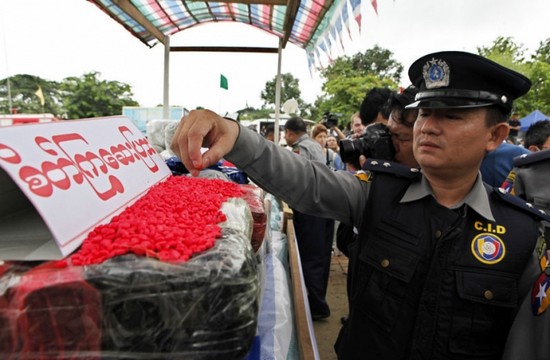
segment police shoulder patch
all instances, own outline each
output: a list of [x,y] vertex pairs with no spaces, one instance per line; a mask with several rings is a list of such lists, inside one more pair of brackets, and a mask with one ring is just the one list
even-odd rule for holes
[[546,214],[546,212],[542,210],[537,208],[533,205],[514,195],[508,194],[505,189],[499,188],[494,188],[492,193],[496,196],[496,198],[500,199],[519,208],[528,213],[532,214],[536,219],[541,220],[550,221],[550,215]]
[[372,173],[361,170],[360,170],[355,173],[355,177],[356,177],[361,181],[366,182],[370,182],[372,179]]
[[366,163],[363,166],[363,170],[375,172],[390,173],[402,177],[412,179],[421,177],[420,170],[416,168],[412,168],[408,167],[396,162],[384,160],[368,159]]
[[536,316],[541,315],[545,311],[546,311],[550,304],[550,275],[548,269],[550,269],[550,261],[549,257],[550,255],[547,250],[540,260],[541,262],[541,273],[537,280],[536,280],[531,293],[531,301],[533,314]]

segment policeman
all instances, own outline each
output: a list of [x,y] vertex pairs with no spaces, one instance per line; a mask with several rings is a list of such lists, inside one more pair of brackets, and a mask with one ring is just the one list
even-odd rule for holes
[[[328,286],[334,230],[334,220],[319,217],[314,214],[305,214],[293,208],[293,220],[304,280],[307,291],[310,312],[313,320],[320,320],[330,316],[330,307],[326,300],[326,295]],[[308,160],[320,162],[325,164],[325,156],[322,148],[318,142],[308,136],[305,122],[299,116],[288,119],[284,126],[286,143],[291,147],[293,152]]]
[[[514,185],[514,194],[550,214],[550,149],[546,150],[534,152],[530,154],[520,156],[514,159],[514,166],[516,169]],[[545,235],[550,236],[550,231]]]
[[[550,348],[548,344],[550,337],[550,291],[550,251],[547,250],[545,255],[539,260],[539,276],[533,283],[529,293],[524,297],[523,302],[510,331],[504,354],[503,360],[527,359],[550,359]],[[550,211],[550,149],[536,152],[515,158],[514,163],[515,167],[508,179],[515,177],[513,185],[513,193],[535,206],[548,212]],[[550,222],[544,221],[545,237],[547,244],[550,239]]]
[[[339,335],[335,348],[340,359],[500,359],[516,311],[529,286],[520,284],[520,277],[531,285],[538,274],[540,221],[545,215],[516,198],[484,185],[479,174],[479,167],[485,153],[495,149],[508,135],[507,119],[513,100],[529,91],[530,81],[522,75],[477,55],[461,52],[439,52],[420,57],[409,69],[410,80],[419,90],[414,103],[408,106],[419,110],[413,129],[413,151],[422,171],[414,171],[399,164],[371,159],[365,166],[366,171],[356,176],[347,172],[333,172],[325,166],[280,149],[235,122],[229,121],[208,110],[193,111],[182,120],[171,147],[193,174],[224,156],[244,171],[259,185],[300,211],[335,219],[359,228],[358,240],[351,250],[352,261],[349,318]],[[201,155],[200,144],[206,144],[210,149]]]

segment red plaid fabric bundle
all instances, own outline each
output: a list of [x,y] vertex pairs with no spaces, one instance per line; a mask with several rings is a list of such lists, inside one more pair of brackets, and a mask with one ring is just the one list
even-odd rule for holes
[[252,214],[253,220],[253,228],[251,242],[254,252],[258,250],[262,244],[265,235],[267,218],[264,203],[264,191],[255,185],[241,185],[244,192],[242,197],[248,204]]
[[89,352],[95,352],[96,356],[83,357],[88,360],[101,359],[97,355],[100,349],[101,335],[101,300],[98,291],[85,282],[82,277],[82,268],[70,268],[56,269],[50,262],[26,272],[22,275],[18,284],[11,289],[10,302],[11,311],[16,313],[15,326],[17,333],[19,359],[49,359],[83,359],[82,354]]

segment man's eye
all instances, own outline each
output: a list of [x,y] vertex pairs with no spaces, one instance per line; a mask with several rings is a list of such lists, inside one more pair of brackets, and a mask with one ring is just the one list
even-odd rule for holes
[[446,112],[445,117],[451,120],[457,120],[463,118],[459,115],[461,114],[453,113],[447,113]]

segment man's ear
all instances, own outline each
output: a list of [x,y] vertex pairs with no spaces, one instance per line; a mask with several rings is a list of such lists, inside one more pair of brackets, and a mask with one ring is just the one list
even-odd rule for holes
[[509,126],[504,122],[495,124],[491,132],[491,135],[488,142],[487,141],[487,146],[486,151],[490,151],[494,150],[501,145],[504,140],[508,137],[509,131]]

